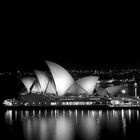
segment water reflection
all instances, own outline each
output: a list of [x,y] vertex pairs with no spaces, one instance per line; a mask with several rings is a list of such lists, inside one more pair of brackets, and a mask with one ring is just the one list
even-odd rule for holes
[[8,110],[5,114],[5,119],[8,124],[12,124],[12,110]]
[[126,137],[127,127],[128,123],[131,123],[132,119],[137,119],[135,120],[139,121],[139,110],[109,110],[105,111],[101,110],[96,111],[94,110],[34,110],[30,111],[26,110],[12,110],[7,110],[5,114],[5,119],[6,123],[12,126],[16,123],[18,127],[18,124],[23,124],[19,126],[23,131],[24,139],[27,140],[68,140],[83,139],[87,140],[92,139],[96,140],[99,139],[113,138],[115,136],[116,138],[120,137],[120,136],[124,138]]

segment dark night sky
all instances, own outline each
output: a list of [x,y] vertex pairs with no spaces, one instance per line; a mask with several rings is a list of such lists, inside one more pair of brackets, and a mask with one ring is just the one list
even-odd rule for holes
[[77,66],[86,67],[104,67],[117,66],[117,67],[126,65],[126,67],[130,65],[139,67],[140,59],[138,47],[140,46],[139,39],[139,21],[137,17],[136,12],[128,11],[121,11],[121,12],[116,9],[116,11],[100,12],[102,13],[97,12],[93,14],[86,13],[80,12],[73,13],[69,11],[68,13],[64,11],[58,12],[51,12],[46,15],[42,15],[37,13],[32,13],[25,14],[24,11],[20,14],[16,11],[10,12],[3,11],[3,17],[1,29],[2,30],[0,57],[1,68],[0,71],[4,71],[22,69],[32,69],[40,67],[45,59],[53,61],[66,66],[67,67],[79,67]]
[[[140,46],[139,35],[140,31],[138,14],[137,8],[124,5],[117,7],[111,6],[107,7],[105,6],[101,7],[101,3],[98,7],[96,6],[90,8],[88,7],[86,8],[78,4],[75,8],[71,7],[70,8],[65,6],[61,8],[57,5],[57,11],[54,5],[49,9],[45,4],[45,8],[33,6],[33,2],[32,5],[27,4],[23,7],[17,5],[13,6],[6,4],[6,6],[1,9],[1,18],[0,35],[1,33],[0,42],[0,71],[30,70],[39,69],[43,70],[46,66],[44,61],[45,59],[53,61],[63,66],[67,69],[72,68],[103,68],[121,68],[123,67],[128,68],[129,66],[136,67],[140,67],[140,58],[139,51],[138,47]],[[5,78],[0,80],[2,84],[1,89],[2,92],[1,97],[5,97],[12,96],[11,91],[18,91],[14,94],[18,93],[21,88],[17,86],[17,81],[14,77],[10,77],[9,81]]]

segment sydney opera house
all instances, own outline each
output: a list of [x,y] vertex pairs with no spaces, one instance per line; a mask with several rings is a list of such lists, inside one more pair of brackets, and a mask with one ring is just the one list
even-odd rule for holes
[[36,70],[34,71],[35,75],[35,77],[25,77],[21,79],[21,80],[25,87],[25,91],[21,93],[19,99],[8,99],[4,101],[4,105],[9,106],[42,106],[46,107],[67,106],[89,106],[104,105],[108,105],[108,106],[112,104],[112,99],[118,95],[119,94],[120,94],[123,87],[119,85],[120,86],[112,86],[107,88],[103,88],[101,87],[97,84],[100,77],[96,76],[88,76],[77,79],[79,80],[74,80],[74,79],[68,71],[61,66],[53,62],[49,61],[45,61],[48,67],[50,72],[49,73],[42,71]]

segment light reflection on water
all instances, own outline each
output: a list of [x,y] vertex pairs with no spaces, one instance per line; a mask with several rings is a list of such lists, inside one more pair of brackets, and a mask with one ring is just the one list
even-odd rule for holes
[[31,111],[27,110],[7,110],[5,114],[5,122],[11,126],[15,124],[14,123],[20,122],[22,125],[21,129],[23,129],[23,133],[24,137],[25,140],[70,140],[83,139],[88,140],[92,139],[96,140],[98,139],[118,137],[118,136],[125,139],[126,137],[126,131],[127,125],[129,125],[130,124],[132,119],[136,119],[139,123],[139,110],[120,110],[68,110],[29,110]]

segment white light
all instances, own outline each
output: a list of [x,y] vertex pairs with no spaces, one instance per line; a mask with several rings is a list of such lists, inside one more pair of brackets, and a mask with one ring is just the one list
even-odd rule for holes
[[134,83],[134,86],[137,86],[137,83]]
[[12,103],[8,102],[5,102],[5,105],[12,106]]
[[56,102],[52,102],[51,105],[56,105]]
[[27,106],[29,103],[28,102],[23,105]]
[[115,101],[115,104],[119,104],[119,101]]
[[125,94],[126,92],[125,88],[124,90],[123,88],[122,93]]

